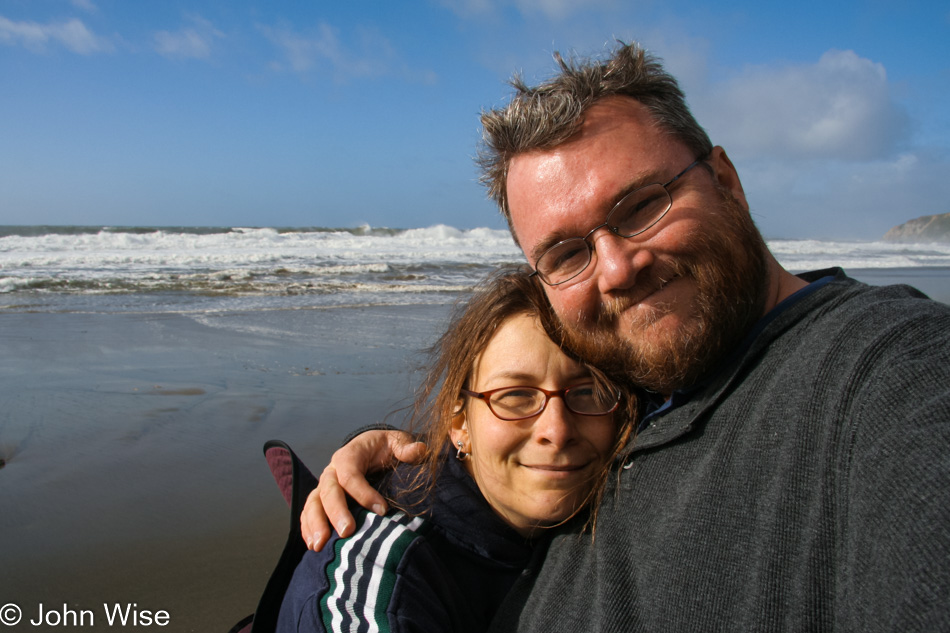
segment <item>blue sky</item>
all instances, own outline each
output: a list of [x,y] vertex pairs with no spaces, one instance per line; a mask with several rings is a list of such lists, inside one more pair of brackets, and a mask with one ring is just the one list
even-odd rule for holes
[[478,112],[505,103],[509,75],[516,70],[533,82],[553,71],[552,51],[598,56],[618,39],[642,42],[679,78],[695,115],[737,164],[758,225],[767,237],[873,239],[909,218],[950,211],[950,7],[944,2],[800,2],[796,3],[585,0],[252,1],[0,0],[0,224],[303,226],[504,226],[479,184],[472,159],[479,137]]

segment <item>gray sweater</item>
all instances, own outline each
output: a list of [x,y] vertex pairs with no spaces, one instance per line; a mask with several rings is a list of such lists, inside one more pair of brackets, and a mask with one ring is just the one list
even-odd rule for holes
[[604,497],[595,540],[570,529],[553,538],[547,555],[523,574],[492,626],[494,631],[680,631],[950,631],[950,308],[903,286],[870,288],[832,269],[802,276],[811,281],[828,274],[836,278],[772,312],[710,381],[650,417]]

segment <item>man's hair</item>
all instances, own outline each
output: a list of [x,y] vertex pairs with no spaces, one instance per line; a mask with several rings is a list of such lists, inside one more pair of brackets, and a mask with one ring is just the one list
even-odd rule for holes
[[621,42],[609,58],[602,62],[592,59],[564,59],[558,52],[553,55],[561,70],[557,75],[535,87],[530,87],[516,74],[510,82],[516,91],[508,105],[482,113],[483,138],[476,161],[482,170],[480,181],[488,187],[488,194],[498,205],[514,235],[506,188],[508,171],[511,161],[516,155],[535,150],[547,150],[563,144],[578,132],[588,109],[598,101],[611,96],[633,97],[647,108],[659,128],[691,150],[694,156],[705,157],[712,151],[712,145],[707,134],[691,114],[675,78],[665,71],[659,61],[635,43],[627,45]]

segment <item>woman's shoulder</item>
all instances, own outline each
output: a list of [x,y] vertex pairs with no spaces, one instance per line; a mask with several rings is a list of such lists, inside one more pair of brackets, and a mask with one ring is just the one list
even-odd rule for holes
[[411,516],[400,510],[392,510],[383,517],[362,509],[354,510],[356,529],[352,535],[344,538],[335,533],[320,552],[307,551],[299,565],[294,577],[295,582],[298,575],[319,576],[321,583],[307,582],[308,586],[320,593],[319,589],[332,591],[349,582],[364,575],[371,570],[374,574],[378,569],[393,574],[416,540],[423,536],[427,530],[427,523],[423,517]]
[[339,561],[358,556],[360,560],[382,564],[391,564],[403,555],[408,545],[425,534],[429,527],[427,520],[422,516],[414,516],[395,508],[382,517],[363,508],[353,513],[356,521],[356,531],[348,538],[340,538],[337,534],[324,549],[336,549],[335,560]]
[[[278,631],[300,631],[315,632],[349,630],[357,624],[375,623],[380,630],[460,630],[464,625],[458,614],[467,612],[461,603],[464,598],[459,592],[447,590],[452,585],[447,569],[425,538],[430,524],[423,518],[394,510],[383,517],[364,511],[358,513],[356,533],[341,539],[336,533],[320,552],[307,552],[296,569],[284,598]],[[399,626],[393,629],[393,622],[400,622]]]

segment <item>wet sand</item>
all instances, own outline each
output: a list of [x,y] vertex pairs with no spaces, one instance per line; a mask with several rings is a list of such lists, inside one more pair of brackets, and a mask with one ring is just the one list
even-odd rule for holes
[[0,373],[3,406],[0,415],[0,457],[7,463],[0,471],[0,606],[13,602],[23,610],[24,621],[8,630],[38,630],[26,624],[40,605],[93,610],[100,628],[103,603],[132,602],[142,609],[169,612],[168,631],[224,631],[253,609],[285,540],[290,516],[264,462],[261,449],[266,439],[284,439],[311,465],[323,464],[350,430],[382,419],[386,412],[403,403],[411,387],[411,365],[420,361],[416,353],[442,329],[445,306],[262,311],[201,316],[150,314],[0,314]]

